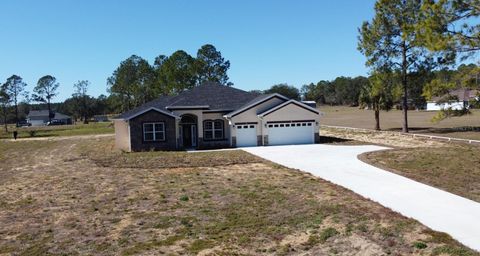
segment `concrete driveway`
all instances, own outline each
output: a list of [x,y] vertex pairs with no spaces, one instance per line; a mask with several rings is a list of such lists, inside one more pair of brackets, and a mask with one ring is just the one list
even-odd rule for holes
[[380,150],[387,148],[376,146],[348,146],[316,145],[299,145],[260,147],[243,148],[245,151],[290,168],[299,169],[344,187],[396,211],[404,215],[415,219],[434,230],[445,232],[462,243],[480,252],[480,203],[446,192],[370,165],[358,160],[357,156],[365,152]]

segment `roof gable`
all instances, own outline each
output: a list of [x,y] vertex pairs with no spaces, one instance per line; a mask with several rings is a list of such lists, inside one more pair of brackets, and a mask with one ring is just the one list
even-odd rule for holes
[[143,110],[132,113],[129,115],[124,116],[121,118],[114,118],[117,119],[129,120],[141,115],[150,111],[155,111],[172,117],[178,119],[180,119],[181,118],[177,116],[170,112],[165,111],[161,109],[159,109],[155,107],[148,107],[150,108],[143,109]]
[[286,101],[288,101],[288,98],[282,95],[276,93],[272,94],[260,95],[245,104],[238,109],[226,115],[226,117],[230,118],[240,114],[271,99],[276,97]]
[[268,115],[285,107],[289,105],[293,104],[306,110],[312,112],[316,114],[320,114],[321,113],[317,110],[305,104],[298,101],[292,99],[276,106],[264,112],[259,114],[258,116],[263,117]]

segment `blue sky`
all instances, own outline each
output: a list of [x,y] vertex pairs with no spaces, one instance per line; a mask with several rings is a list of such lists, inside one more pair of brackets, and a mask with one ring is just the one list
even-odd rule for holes
[[60,0],[38,1],[15,0],[11,1],[1,1],[0,30],[0,81],[4,81],[12,74],[20,75],[28,85],[30,92],[41,76],[48,74],[55,76],[60,84],[60,92],[55,101],[62,101],[72,94],[74,82],[88,79],[91,83],[89,94],[96,96],[107,93],[106,81],[122,60],[135,53],[152,63],[155,57],[161,54],[169,55],[180,48],[195,57],[198,47],[208,43],[215,45],[232,64],[228,74],[235,87],[246,90],[265,89],[276,83],[288,83],[299,87],[304,84],[321,80],[329,80],[341,75],[348,76],[366,75],[365,59],[357,50],[357,30],[361,23],[373,16],[374,0],[321,1],[317,0],[287,1],[280,0],[262,1],[195,1],[177,0],[173,1],[77,0]]

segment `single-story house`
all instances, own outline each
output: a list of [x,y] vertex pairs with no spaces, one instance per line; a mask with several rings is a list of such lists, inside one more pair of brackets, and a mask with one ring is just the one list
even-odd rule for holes
[[[479,95],[478,96],[479,91],[463,88],[451,91],[447,94],[443,96],[439,97],[434,97],[429,101],[427,101],[426,111],[436,111],[444,109],[461,110],[464,108],[469,109],[469,104],[471,100],[478,99]],[[452,100],[447,100],[452,98]]]
[[320,111],[296,100],[291,99],[279,94],[271,94],[261,95],[214,83],[207,83],[183,92],[176,96],[164,96],[122,114],[114,118],[115,136],[115,143],[117,148],[127,151],[196,149],[239,147],[314,143],[319,142]]
[[42,126],[46,125],[49,121],[49,114],[50,116],[50,120],[56,120],[61,123],[64,124],[72,124],[72,119],[71,117],[61,113],[55,112],[50,112],[47,110],[31,110],[27,116],[27,122],[31,124],[33,126]]

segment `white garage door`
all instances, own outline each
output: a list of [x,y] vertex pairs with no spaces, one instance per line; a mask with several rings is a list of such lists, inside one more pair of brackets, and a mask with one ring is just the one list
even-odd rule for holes
[[236,125],[236,146],[238,147],[242,147],[257,146],[257,140],[256,125],[252,124],[247,124],[249,125]]
[[300,144],[310,144],[314,143],[314,122],[294,122],[290,123],[280,123],[268,124],[268,145],[277,145]]

